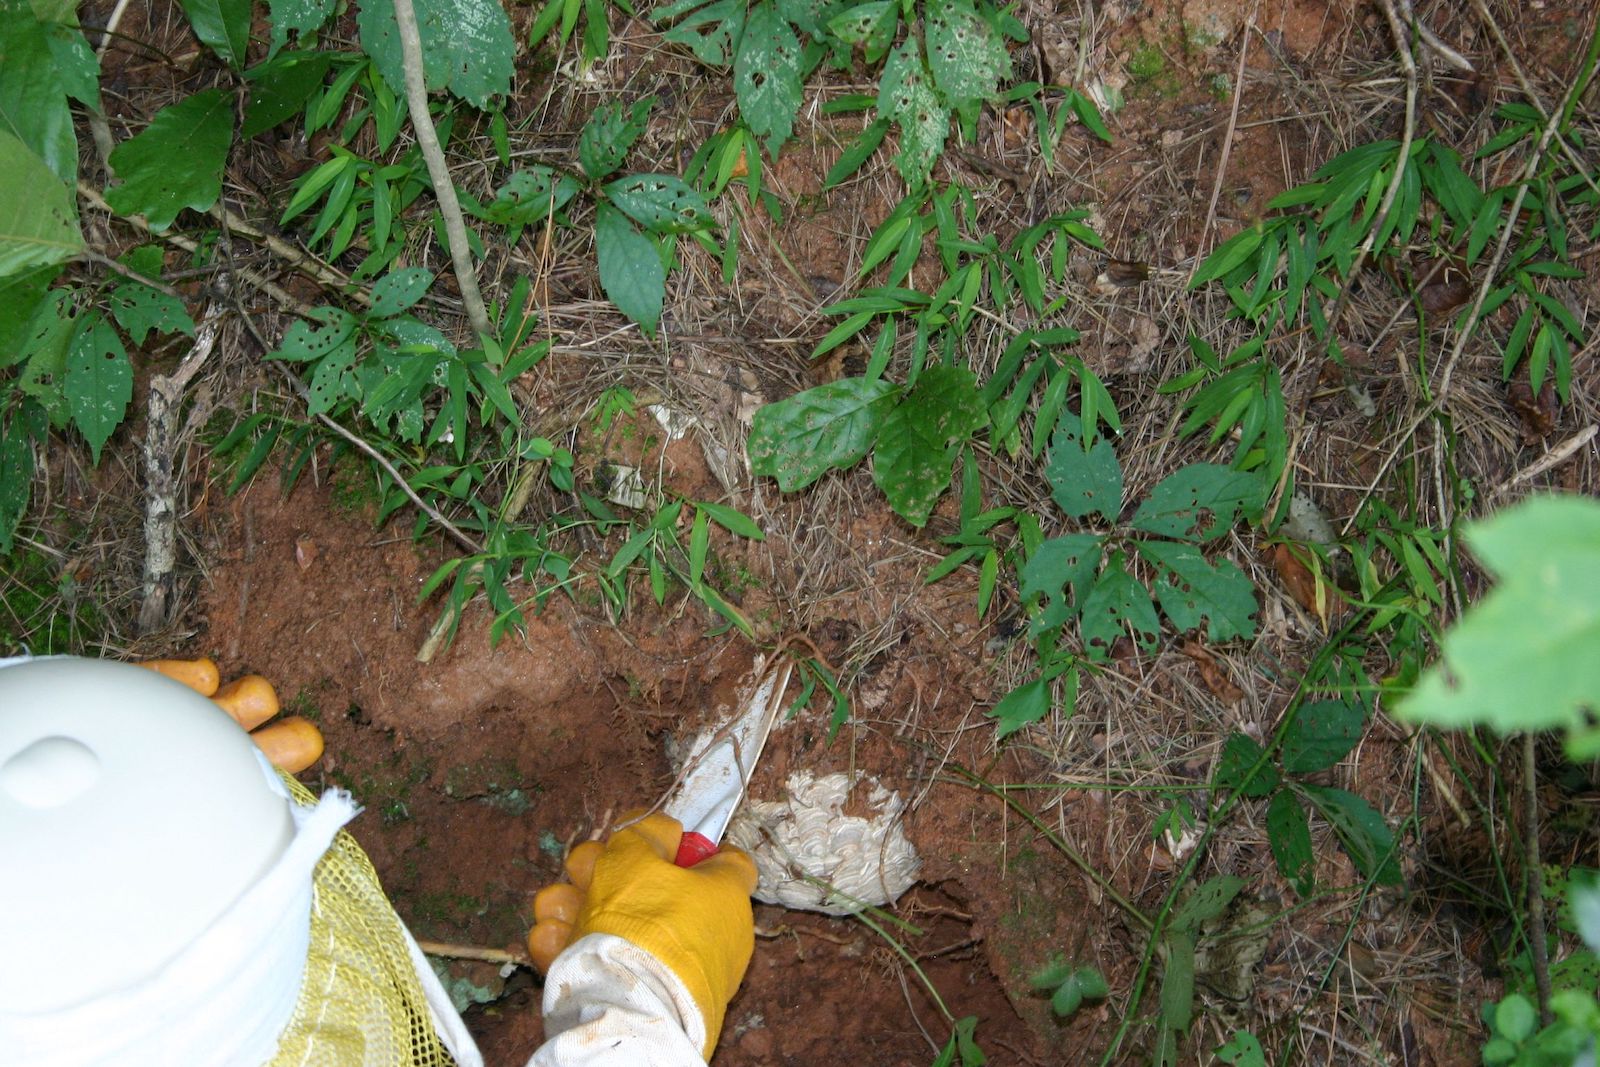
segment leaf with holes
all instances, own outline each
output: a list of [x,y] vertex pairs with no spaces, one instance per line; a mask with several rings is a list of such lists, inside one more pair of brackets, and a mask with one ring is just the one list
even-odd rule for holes
[[869,0],[833,16],[828,23],[829,32],[839,40],[852,45],[863,45],[866,63],[874,64],[886,54],[892,44],[898,21],[899,4],[888,0]]
[[182,333],[193,337],[196,327],[181,300],[138,282],[130,281],[119,284],[112,292],[108,304],[111,314],[127,333],[134,345],[142,345],[151,331],[163,334]]
[[1305,785],[1299,787],[1320,813],[1333,827],[1343,846],[1362,875],[1383,884],[1398,885],[1402,880],[1398,864],[1393,855],[1395,841],[1393,833],[1381,815],[1359,796],[1337,788]]
[[1275,795],[1268,809],[1266,823],[1269,844],[1279,871],[1295,888],[1303,898],[1313,893],[1315,863],[1307,814],[1297,798],[1291,790],[1282,790]]
[[83,241],[76,218],[73,191],[45,165],[43,161],[8,131],[0,128],[0,276],[16,275],[34,268],[60,264],[83,250]]
[[232,139],[234,99],[233,93],[215,88],[201,92],[158,112],[144,131],[117,146],[110,155],[110,167],[125,180],[105,192],[106,202],[121,215],[144,215],[154,231],[166,230],[185,207],[204,212],[217,202],[221,194],[221,178]]
[[132,394],[133,370],[115,328],[97,312],[90,312],[80,319],[67,358],[65,389],[73,421],[91,447],[95,464],[99,460],[101,448],[122,421]]
[[252,10],[252,0],[180,0],[198,38],[236,71],[240,69],[245,61],[249,38]]
[[688,11],[682,19],[663,33],[663,40],[684,45],[704,64],[715,67],[728,67],[734,54],[734,42],[740,39],[745,21],[745,3],[741,0],[720,0],[693,11],[701,0],[689,0],[665,6],[653,12],[651,18],[659,24],[669,22]]
[[1229,735],[1218,758],[1213,774],[1213,788],[1240,792],[1244,796],[1259,798],[1271,794],[1280,784],[1280,774],[1270,761],[1265,762],[1247,784],[1244,777],[1260,761],[1264,751],[1259,743],[1247,735],[1236,732]]
[[580,131],[578,149],[580,167],[590,178],[598,181],[617,169],[646,127],[649,112],[657,100],[652,96],[637,101],[625,111],[620,101],[614,101],[599,107]]
[[1159,635],[1160,623],[1148,593],[1125,569],[1123,555],[1119,552],[1112,554],[1100,576],[1084,600],[1080,622],[1080,630],[1086,650],[1091,658],[1102,661],[1108,658],[1113,644],[1118,637],[1131,636],[1138,646],[1148,651],[1154,648]]
[[338,0],[269,0],[270,20],[272,25],[271,52],[275,53],[286,44],[291,31],[301,38],[313,33],[321,27],[333,13]]
[[526,169],[516,171],[497,189],[495,199],[483,208],[482,217],[492,222],[516,228],[516,233],[507,237],[514,244],[522,226],[544,222],[571,202],[581,188],[577,180],[569,175],[557,175],[552,168],[542,165],[534,165]]
[[1201,463],[1186,466],[1161,481],[1134,515],[1132,524],[1136,529],[1158,535],[1200,542],[1225,534],[1240,514],[1250,521],[1259,519],[1265,506],[1266,487],[1259,473],[1244,472],[1213,464]]
[[603,193],[615,206],[648,230],[657,233],[681,233],[702,230],[714,224],[714,220],[701,194],[676,177],[662,174],[636,174],[615,181],[604,187]]
[[1010,62],[1004,43],[988,22],[979,17],[970,0],[942,0],[926,8],[926,41],[929,64],[936,85],[947,101],[957,108],[996,98],[1000,82],[1009,75]]
[[[511,86],[515,45],[508,16],[499,0],[412,0],[422,45],[425,85],[431,91],[446,90],[479,109],[488,109],[492,97],[508,93]],[[404,94],[404,69],[398,30],[391,0],[362,0],[357,20],[362,50],[376,63],[384,80],[397,95]]]
[[595,237],[600,280],[606,295],[624,315],[640,325],[647,336],[653,336],[660,317],[664,296],[666,269],[656,245],[650,238],[639,232],[621,212],[607,203],[599,203],[596,208]]
[[1092,586],[1100,565],[1102,537],[1078,532],[1043,541],[1029,556],[1020,571],[1020,594],[1025,604],[1033,595],[1043,595],[1048,598],[1030,626],[1030,634],[1034,636],[1063,625],[1077,613]]
[[801,45],[794,31],[772,3],[762,0],[749,11],[734,62],[734,86],[743,119],[753,132],[766,139],[768,152],[775,153],[790,136],[794,119],[803,98]]
[[0,555],[7,555],[12,551],[14,533],[28,507],[34,470],[32,443],[26,433],[14,423],[0,428]]
[[373,286],[368,317],[378,319],[392,317],[411,307],[423,296],[434,281],[434,273],[422,267],[409,267],[392,271]]
[[915,38],[909,38],[892,52],[883,70],[877,106],[880,115],[893,120],[900,128],[900,149],[896,159],[897,170],[910,187],[919,188],[926,181],[934,162],[942,152],[949,126],[949,114],[928,82],[928,76]]
[[914,526],[924,526],[935,502],[950,484],[955,456],[959,448],[987,419],[973,372],[960,367],[936,366],[926,369],[913,390],[884,418],[874,459],[874,481],[885,494],[894,510]]
[[1257,603],[1252,583],[1235,565],[1225,559],[1210,564],[1194,546],[1168,541],[1145,541],[1136,545],[1139,554],[1162,571],[1153,588],[1163,610],[1179,632],[1194,630],[1207,621],[1207,638],[1213,643],[1255,635]]
[[346,344],[354,347],[357,319],[343,310],[329,307],[320,307],[312,310],[309,316],[312,322],[302,320],[294,322],[285,333],[278,349],[269,354],[268,358],[290,361],[310,361],[322,359]]
[[763,406],[755,413],[747,449],[754,474],[775,477],[781,490],[788,492],[804,488],[829,470],[849,467],[860,461],[870,449],[899,394],[895,386],[883,380],[850,377],[810,389],[778,402]]
[[1121,511],[1123,482],[1122,470],[1110,443],[1102,437],[1087,451],[1082,447],[1081,422],[1076,414],[1063,412],[1051,440],[1045,474],[1052,488],[1052,497],[1065,513],[1074,518],[1081,518],[1096,512],[1114,521]]
[[1285,770],[1295,774],[1305,774],[1323,770],[1334,765],[1353,749],[1360,738],[1365,724],[1365,709],[1361,704],[1337,700],[1324,700],[1302,704],[1286,733],[1280,753],[1280,760]]
[[308,414],[313,418],[334,410],[346,399],[356,393],[353,366],[359,350],[353,335],[327,353],[317,364],[311,375],[307,405]]

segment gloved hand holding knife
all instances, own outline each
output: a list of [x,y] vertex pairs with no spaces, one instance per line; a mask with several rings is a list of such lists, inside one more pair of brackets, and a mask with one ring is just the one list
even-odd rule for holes
[[628,820],[604,843],[587,841],[572,850],[566,865],[570,882],[545,887],[535,898],[535,926],[529,936],[529,952],[546,976],[544,1004],[547,1041],[531,1062],[552,1067],[649,1064],[664,1067],[703,1063],[715,1047],[726,1009],[748,967],[754,943],[750,895],[756,884],[755,864],[737,848],[717,846],[740,801],[780,708],[792,665],[758,662],[752,672],[756,682],[737,714],[692,749],[684,772],[658,813]]

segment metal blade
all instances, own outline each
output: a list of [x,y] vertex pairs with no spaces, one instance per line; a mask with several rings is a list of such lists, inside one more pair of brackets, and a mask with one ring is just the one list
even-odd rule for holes
[[698,833],[717,844],[743,796],[778,714],[794,664],[785,658],[780,664],[769,666],[759,660],[751,674],[759,680],[737,714],[723,725],[698,739],[685,762],[686,770],[665,803],[664,811],[680,821],[685,831]]

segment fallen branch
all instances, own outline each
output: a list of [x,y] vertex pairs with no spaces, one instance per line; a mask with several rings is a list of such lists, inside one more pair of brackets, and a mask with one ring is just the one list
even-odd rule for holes
[[140,634],[148,634],[164,627],[169,620],[173,597],[176,556],[176,489],[173,469],[176,446],[175,419],[185,389],[208,358],[216,341],[218,317],[209,312],[197,328],[195,343],[173,374],[151,378],[147,403],[147,425],[143,452],[146,476],[145,559],[142,602],[137,624]]

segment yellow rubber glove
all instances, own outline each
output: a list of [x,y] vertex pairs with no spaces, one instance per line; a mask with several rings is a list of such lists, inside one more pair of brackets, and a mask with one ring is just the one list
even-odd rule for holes
[[566,862],[571,883],[548,886],[535,897],[535,926],[529,936],[529,949],[537,965],[544,971],[565,946],[591,932],[618,936],[647,951],[681,979],[703,1014],[707,1036],[704,1054],[708,1060],[718,1039],[728,1004],[745,975],[754,948],[754,924],[750,896],[758,878],[752,860],[740,850],[728,846],[690,869],[673,865],[682,832],[681,824],[669,817],[655,813],[612,835],[605,845],[589,841],[573,849]]

